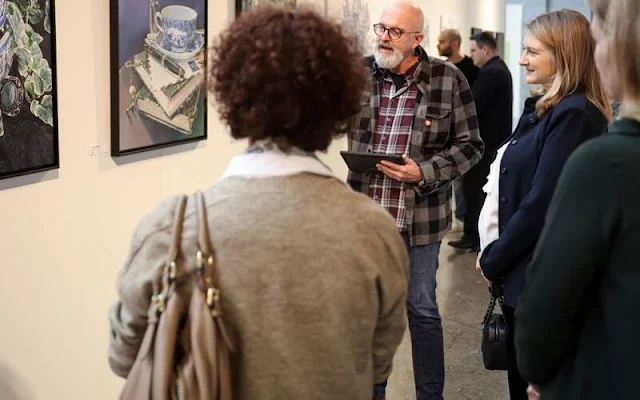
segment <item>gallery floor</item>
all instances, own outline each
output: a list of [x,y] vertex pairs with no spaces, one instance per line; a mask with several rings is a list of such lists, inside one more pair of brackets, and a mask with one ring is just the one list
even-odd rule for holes
[[[447,241],[459,238],[460,234],[451,232],[443,241],[440,256],[440,264],[437,279],[438,284],[437,297],[443,321],[446,377],[444,399],[449,400],[508,400],[508,394],[505,372],[488,371],[483,368],[480,351],[481,323],[489,300],[487,287],[480,275],[474,270],[475,253],[460,253],[447,245]],[[391,400],[415,400],[415,392],[413,383],[410,340],[407,332],[394,361],[394,370],[390,379],[387,396]]]

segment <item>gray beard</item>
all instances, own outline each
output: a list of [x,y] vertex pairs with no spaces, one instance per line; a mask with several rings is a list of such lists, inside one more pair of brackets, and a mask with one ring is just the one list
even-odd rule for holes
[[393,69],[397,67],[401,64],[403,60],[403,56],[401,52],[397,49],[393,49],[393,55],[384,55],[380,54],[379,48],[377,46],[374,52],[374,57],[376,62],[381,68],[386,69]]

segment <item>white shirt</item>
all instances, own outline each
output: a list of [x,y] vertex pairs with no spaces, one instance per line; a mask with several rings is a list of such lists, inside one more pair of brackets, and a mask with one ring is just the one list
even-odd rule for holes
[[306,152],[297,148],[292,148],[290,152],[286,153],[267,140],[262,140],[254,144],[253,148],[259,151],[249,151],[234,157],[229,164],[221,180],[230,177],[238,177],[265,178],[279,176],[288,176],[306,172],[307,173],[337,178],[333,173],[329,167],[325,164],[313,153]]
[[501,161],[508,144],[508,142],[498,149],[496,158],[491,165],[487,181],[483,188],[486,196],[478,221],[478,229],[480,241],[480,254],[486,246],[499,238],[499,191],[500,169]]

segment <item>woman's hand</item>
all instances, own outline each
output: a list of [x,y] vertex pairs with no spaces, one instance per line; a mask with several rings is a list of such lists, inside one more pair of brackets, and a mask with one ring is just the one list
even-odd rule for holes
[[530,383],[527,389],[528,400],[540,400],[540,396],[539,389],[535,386],[531,384]]
[[480,258],[482,253],[480,252],[478,255],[475,266],[476,270],[479,271],[483,278],[488,284],[490,287],[492,284],[492,282],[487,279],[484,275],[480,265]]

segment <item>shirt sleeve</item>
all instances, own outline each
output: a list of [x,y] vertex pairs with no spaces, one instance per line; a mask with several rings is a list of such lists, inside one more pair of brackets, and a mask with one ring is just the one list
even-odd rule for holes
[[480,137],[478,121],[473,96],[468,83],[461,71],[456,70],[456,74],[453,78],[453,103],[451,120],[450,141],[448,148],[436,154],[430,159],[420,163],[421,168],[426,182],[445,181],[451,181],[456,177],[465,173],[478,163],[482,156],[484,149],[484,143]]
[[492,281],[497,281],[507,275],[512,269],[517,267],[533,250],[540,235],[548,208],[560,174],[566,161],[572,152],[587,139],[596,136],[596,127],[591,121],[586,112],[580,108],[568,108],[561,111],[552,118],[547,129],[546,137],[532,182],[530,190],[523,199],[498,239],[487,246],[484,250],[480,259],[480,266],[486,278]]
[[615,198],[616,189],[611,181],[612,176],[606,174],[606,168],[596,152],[581,148],[571,158],[558,184],[558,189],[550,205],[546,224],[528,270],[526,288],[516,311],[515,341],[519,370],[525,379],[535,384],[546,384],[555,377],[577,340],[584,308],[590,297],[590,289],[596,280],[598,269],[605,265],[610,246],[610,239],[618,218],[619,210]]

